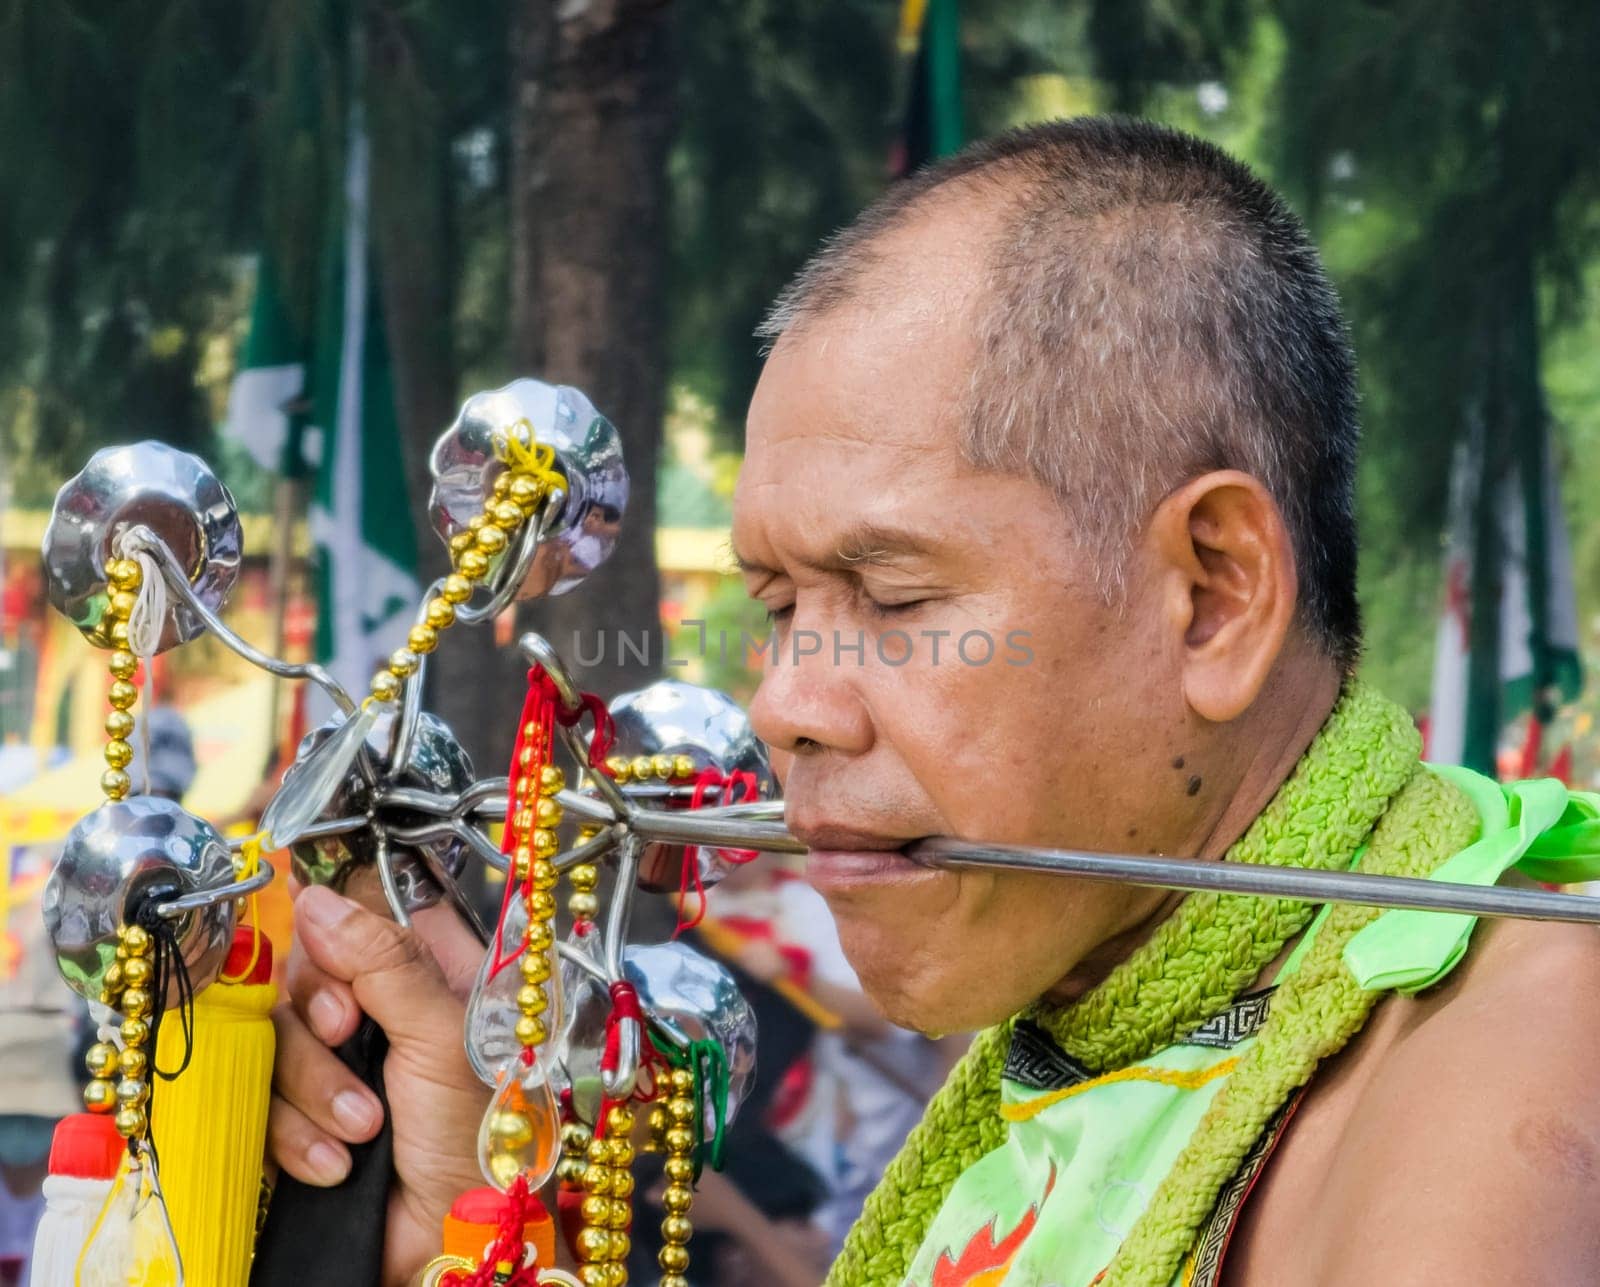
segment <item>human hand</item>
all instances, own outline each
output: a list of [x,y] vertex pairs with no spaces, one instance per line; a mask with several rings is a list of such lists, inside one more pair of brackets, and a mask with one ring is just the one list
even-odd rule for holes
[[342,1182],[352,1164],[347,1146],[374,1138],[383,1124],[377,1097],[339,1060],[333,1049],[353,1036],[364,1012],[383,1029],[390,1043],[383,1074],[392,1125],[396,1180],[389,1201],[382,1281],[404,1283],[437,1251],[443,1217],[459,1192],[483,1184],[476,1160],[476,1135],[489,1095],[468,1065],[461,1038],[466,997],[484,949],[451,909],[438,907],[416,913],[411,931],[325,888],[311,887],[300,892],[295,905],[295,943],[286,972],[288,1000],[274,1012],[278,1045],[268,1143],[274,1162],[305,1184],[328,1186]]

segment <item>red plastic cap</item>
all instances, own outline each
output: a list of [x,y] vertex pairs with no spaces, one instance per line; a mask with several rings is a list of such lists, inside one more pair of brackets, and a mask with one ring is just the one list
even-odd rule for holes
[[[271,981],[273,962],[272,944],[264,932],[259,933],[259,952],[254,944],[259,932],[249,926],[237,926],[234,932],[234,938],[221,974],[230,982],[241,984],[263,984]],[[237,978],[249,966],[250,972],[247,978]],[[255,964],[250,967],[251,955],[257,952]]]
[[114,1177],[126,1146],[115,1126],[113,1114],[98,1115],[85,1112],[70,1115],[62,1119],[55,1128],[49,1159],[49,1171],[51,1175],[110,1180]]
[[[491,1187],[486,1186],[464,1191],[455,1201],[449,1213],[454,1219],[473,1224],[497,1225],[506,1209],[509,1199],[507,1195]],[[541,1201],[534,1197],[531,1206],[529,1224],[549,1217]]]

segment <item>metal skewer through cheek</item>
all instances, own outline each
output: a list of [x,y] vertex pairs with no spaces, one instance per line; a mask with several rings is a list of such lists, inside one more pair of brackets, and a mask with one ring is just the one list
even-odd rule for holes
[[[1230,862],[1217,862],[980,843],[937,836],[912,843],[904,851],[915,863],[941,869],[1004,869],[1048,873],[1088,880],[1192,892],[1210,892],[1494,917],[1600,924],[1600,897],[1341,871],[1325,871]],[[805,852],[807,847],[776,822],[748,820],[751,815],[734,807],[676,813],[636,810],[628,821],[630,832],[648,839],[709,844],[791,854]]]

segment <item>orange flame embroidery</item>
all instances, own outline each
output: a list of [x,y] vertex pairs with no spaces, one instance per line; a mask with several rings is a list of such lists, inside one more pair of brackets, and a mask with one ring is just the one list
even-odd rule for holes
[[1057,1177],[1053,1163],[1044,1190],[1037,1203],[1031,1206],[1012,1231],[999,1242],[995,1241],[995,1219],[991,1221],[971,1237],[957,1259],[948,1249],[941,1254],[934,1267],[930,1287],[999,1287],[1026,1239],[1036,1227],[1040,1210],[1053,1189]]

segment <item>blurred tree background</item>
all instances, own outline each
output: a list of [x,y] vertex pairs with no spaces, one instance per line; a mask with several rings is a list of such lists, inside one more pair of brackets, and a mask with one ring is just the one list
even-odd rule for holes
[[[413,513],[425,483],[425,448],[464,393],[528,372],[580,384],[622,427],[643,501],[601,589],[525,615],[569,629],[593,615],[614,629],[653,622],[657,589],[648,540],[655,467],[668,407],[685,408],[721,452],[734,452],[761,356],[750,332],[767,301],[808,251],[883,187],[906,95],[894,0],[581,0],[496,0],[471,7],[440,0],[91,0],[0,0],[0,432],[13,503],[44,504],[58,479],[96,445],[151,435],[217,454],[216,435],[263,245],[282,264],[290,300],[304,294],[338,179],[352,83],[366,87],[379,291],[395,367]],[[960,12],[963,94],[968,137],[1046,116],[1112,110],[1144,113],[1215,139],[1265,172],[1311,223],[1346,301],[1361,359],[1367,442],[1361,493],[1371,676],[1416,709],[1427,702],[1451,451],[1469,422],[1484,423],[1491,459],[1512,459],[1547,414],[1563,467],[1584,622],[1600,610],[1600,324],[1591,303],[1599,276],[1600,7],[1587,0],[1425,0],[968,0]],[[493,695],[491,642],[459,653],[455,678]],[[223,452],[243,500],[264,507],[268,484]],[[456,696],[458,721],[474,723],[493,699]],[[440,566],[432,534],[418,525],[425,569]],[[609,687],[638,677],[623,669],[597,677]]]

